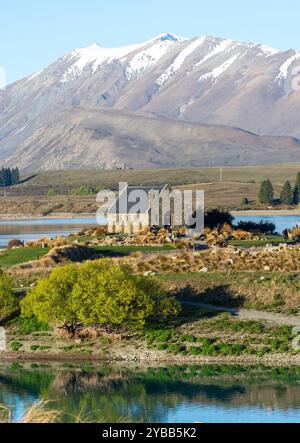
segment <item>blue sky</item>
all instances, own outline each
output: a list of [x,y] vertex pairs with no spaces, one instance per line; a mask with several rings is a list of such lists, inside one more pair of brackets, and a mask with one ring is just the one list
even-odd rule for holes
[[8,82],[11,82],[43,68],[66,52],[74,48],[83,47],[95,42],[108,47],[143,41],[163,32],[171,32],[188,37],[200,36],[205,34],[267,44],[280,49],[300,48],[300,35],[299,28],[300,4],[298,0],[287,0],[283,2],[274,0],[130,0],[1,0],[0,25],[0,65],[5,68]]

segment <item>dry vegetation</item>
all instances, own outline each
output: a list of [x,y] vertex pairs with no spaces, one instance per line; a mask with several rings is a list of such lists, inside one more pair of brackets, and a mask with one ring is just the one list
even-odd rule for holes
[[[0,195],[7,197],[0,200],[0,214],[12,214],[41,216],[56,213],[95,213],[97,207],[94,196],[78,196],[70,195],[73,189],[81,185],[95,187],[100,186],[104,188],[117,190],[120,181],[125,181],[132,185],[156,185],[167,182],[170,186],[183,186],[189,189],[197,186],[205,190],[207,208],[220,207],[225,207],[232,210],[241,208],[241,200],[246,197],[251,201],[256,200],[260,182],[268,177],[274,183],[275,192],[278,196],[283,183],[287,180],[294,181],[297,173],[300,169],[300,165],[294,164],[248,167],[227,167],[222,169],[223,182],[220,184],[220,168],[193,168],[171,169],[110,171],[98,170],[61,171],[43,172],[33,176],[27,176],[22,183],[5,190],[0,191]],[[54,190],[58,195],[54,197],[47,197],[49,190]],[[255,203],[255,208],[262,207]]]
[[233,247],[223,248],[214,247],[213,249],[201,252],[195,252],[175,253],[166,255],[158,254],[150,256],[144,257],[140,260],[134,257],[116,260],[126,260],[133,266],[136,271],[141,273],[151,271],[155,273],[168,273],[172,272],[176,273],[191,272],[210,272],[214,271],[229,272],[238,272],[242,271],[257,272],[261,271],[296,272],[300,272],[300,250],[299,245],[293,246],[282,245],[277,247],[254,248],[244,249],[237,249]]

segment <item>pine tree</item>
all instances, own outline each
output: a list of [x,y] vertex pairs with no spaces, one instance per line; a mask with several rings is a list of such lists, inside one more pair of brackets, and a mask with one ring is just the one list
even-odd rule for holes
[[285,205],[292,205],[293,203],[293,193],[291,185],[289,181],[286,181],[283,187],[281,192],[280,199],[281,203]]
[[273,203],[274,195],[274,191],[273,186],[270,180],[268,179],[261,183],[261,185],[259,193],[259,202],[263,204],[271,204]]
[[16,184],[20,183],[20,175],[18,167],[16,167],[15,170],[15,176]]
[[2,167],[0,171],[0,187],[4,187],[9,186],[20,183],[20,177],[19,170],[16,166],[16,168],[6,168]]
[[298,205],[300,201],[300,172],[298,172],[296,179],[296,181],[293,193],[293,203],[296,205]]

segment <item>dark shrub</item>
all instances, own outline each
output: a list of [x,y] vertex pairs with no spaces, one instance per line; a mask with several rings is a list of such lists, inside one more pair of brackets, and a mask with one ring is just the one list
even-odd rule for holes
[[242,221],[238,223],[237,228],[248,232],[258,232],[264,234],[273,234],[276,228],[274,224],[270,222],[266,222],[260,221],[259,223],[251,222],[252,221],[244,222]]
[[13,239],[9,241],[8,245],[8,249],[16,248],[20,248],[24,247],[24,246],[23,242],[18,239]]
[[232,215],[228,212],[225,210],[214,209],[205,213],[205,227],[213,228],[221,226],[225,224],[233,225],[232,224],[232,223],[234,219]]

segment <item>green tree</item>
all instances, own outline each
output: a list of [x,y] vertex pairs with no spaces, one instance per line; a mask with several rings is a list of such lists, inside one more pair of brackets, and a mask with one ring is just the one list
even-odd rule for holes
[[297,173],[297,174],[295,186],[293,192],[293,203],[296,205],[298,205],[300,201],[300,172]]
[[64,267],[54,269],[48,278],[39,280],[37,286],[28,292],[26,296],[21,303],[21,312],[23,317],[31,317],[35,315],[41,322],[57,325],[67,325],[71,328],[75,326],[78,321],[78,316],[74,309],[73,304],[72,290],[78,278],[78,272],[77,265],[72,264]]
[[18,308],[18,301],[13,291],[13,282],[11,277],[1,271],[0,278],[0,319],[10,315]]
[[293,203],[293,191],[291,185],[289,181],[285,181],[284,185],[281,192],[280,199],[281,203],[285,205],[292,205]]
[[274,195],[274,191],[273,186],[270,180],[269,179],[262,181],[261,185],[258,198],[259,198],[259,202],[263,204],[271,204],[273,203]]
[[181,305],[172,297],[167,295],[161,288],[156,279],[133,275],[129,267],[117,266],[108,261],[100,260],[86,263],[79,266],[74,264],[61,268],[54,269],[48,278],[40,280],[37,286],[30,291],[21,303],[23,316],[28,317],[35,315],[40,321],[58,326],[63,326],[71,332],[75,331],[77,324],[92,325],[99,324],[107,327],[116,326],[141,327],[151,318],[167,317],[178,313]]
[[17,167],[15,168],[2,168],[0,171],[0,186],[10,186],[16,184],[18,184],[20,181],[20,176],[18,168]]

